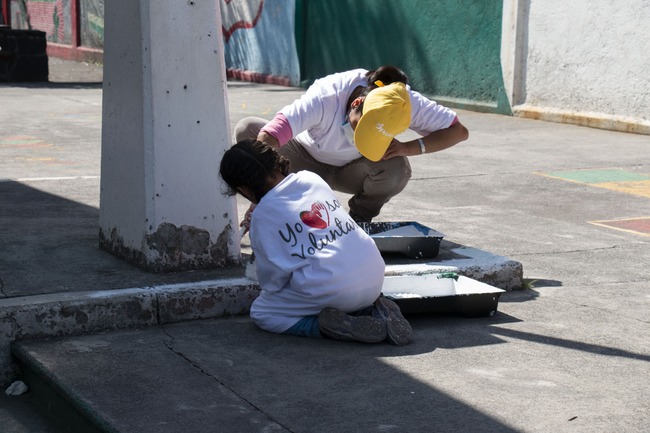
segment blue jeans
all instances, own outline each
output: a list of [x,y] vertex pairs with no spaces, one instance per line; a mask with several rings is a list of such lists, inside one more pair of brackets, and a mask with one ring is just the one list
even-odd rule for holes
[[315,316],[308,316],[304,317],[289,329],[283,332],[283,334],[303,337],[318,338],[322,338],[319,328],[318,316],[314,315]]

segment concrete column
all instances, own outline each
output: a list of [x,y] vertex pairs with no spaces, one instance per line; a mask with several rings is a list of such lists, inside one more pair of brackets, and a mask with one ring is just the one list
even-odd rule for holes
[[504,85],[511,108],[524,103],[526,98],[526,79],[528,36],[529,0],[503,0],[501,51],[501,61]]
[[217,173],[222,154],[231,144],[221,24],[217,0],[188,1],[172,0],[125,0],[105,2],[104,79],[100,211],[100,247],[136,265],[155,272],[231,266],[241,264],[235,200],[222,195],[223,187]]

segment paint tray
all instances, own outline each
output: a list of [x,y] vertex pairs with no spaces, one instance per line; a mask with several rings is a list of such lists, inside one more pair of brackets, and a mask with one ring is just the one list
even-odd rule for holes
[[492,316],[496,313],[499,299],[504,290],[492,286],[464,276],[460,276],[453,272],[416,275],[385,276],[382,294],[396,302],[404,315],[429,314],[459,314],[470,317]]
[[433,258],[438,255],[441,241],[445,235],[437,231],[416,222],[410,221],[405,222],[381,222],[359,223],[360,227],[369,234],[376,244],[381,253],[404,255],[413,259],[420,259]]

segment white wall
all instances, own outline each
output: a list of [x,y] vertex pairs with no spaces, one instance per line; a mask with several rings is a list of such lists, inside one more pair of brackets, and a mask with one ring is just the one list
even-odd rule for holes
[[502,61],[505,80],[514,114],[524,116],[631,132],[650,133],[650,26],[650,0],[631,0],[616,3],[606,0],[504,0],[503,47]]

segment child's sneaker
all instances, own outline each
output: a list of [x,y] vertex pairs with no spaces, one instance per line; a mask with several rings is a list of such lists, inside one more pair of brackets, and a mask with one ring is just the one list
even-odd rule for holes
[[412,329],[409,323],[403,316],[398,305],[391,300],[381,295],[373,305],[372,316],[376,317],[386,323],[387,333],[387,341],[392,344],[400,346],[408,344],[411,340],[412,333]]
[[336,340],[357,341],[368,343],[377,343],[383,341],[387,338],[386,324],[382,321],[372,316],[351,316],[339,310],[329,307],[322,310],[318,317],[320,331],[323,335]]

